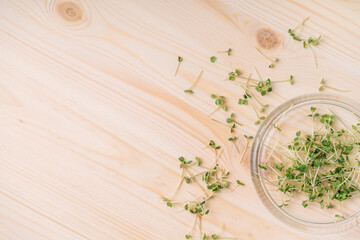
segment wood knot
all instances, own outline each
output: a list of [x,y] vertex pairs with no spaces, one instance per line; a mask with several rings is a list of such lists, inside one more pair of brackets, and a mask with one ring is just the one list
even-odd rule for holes
[[261,48],[267,49],[271,49],[276,47],[279,45],[280,41],[276,33],[273,30],[264,28],[257,31],[256,36],[257,41]]
[[75,3],[73,2],[60,2],[56,7],[56,8],[58,15],[66,21],[71,22],[76,22],[80,21],[83,17],[83,13],[81,7]]

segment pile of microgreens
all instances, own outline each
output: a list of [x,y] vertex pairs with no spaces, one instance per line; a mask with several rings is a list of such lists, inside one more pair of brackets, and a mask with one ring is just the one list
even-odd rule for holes
[[[310,203],[318,203],[321,209],[326,208],[333,208],[335,204],[351,198],[360,191],[359,172],[360,132],[359,128],[360,124],[354,125],[350,129],[344,125],[344,128],[337,127],[336,122],[344,123],[333,114],[319,114],[314,106],[310,108],[311,112],[307,117],[312,121],[312,130],[308,135],[298,130],[294,139],[286,145],[266,146],[272,151],[266,161],[258,166],[276,177],[269,179],[264,176],[266,182],[274,186],[288,198],[279,207],[287,206],[295,194],[303,194],[305,198],[302,204],[305,209]],[[344,218],[337,214],[336,218]],[[318,129],[314,126],[319,125]]]
[[[206,146],[214,151],[215,155],[215,159],[213,165],[210,167],[205,167],[199,157],[195,157],[195,160],[191,160],[187,161],[184,157],[179,157],[180,167],[182,169],[181,178],[179,183],[171,197],[161,199],[169,207],[173,207],[175,203],[182,205],[183,209],[196,216],[195,219],[194,224],[188,234],[184,235],[186,239],[190,239],[196,227],[198,228],[200,239],[236,239],[238,238],[221,237],[217,234],[207,234],[202,232],[202,217],[209,214],[210,210],[206,206],[208,202],[212,198],[223,189],[228,189],[231,185],[236,184],[232,191],[236,189],[239,186],[245,185],[239,180],[234,183],[230,181],[229,177],[230,173],[218,164],[218,160],[222,153],[221,148],[212,139],[207,146]],[[183,187],[184,183],[189,184],[195,184],[201,192],[199,195],[194,195],[188,192],[191,196],[190,199],[183,201],[173,200],[180,189]],[[244,136],[249,140],[253,137]]]

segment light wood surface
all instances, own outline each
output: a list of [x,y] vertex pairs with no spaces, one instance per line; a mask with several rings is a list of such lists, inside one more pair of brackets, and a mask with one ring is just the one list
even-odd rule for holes
[[[178,0],[109,0],[105,1],[55,0],[38,1],[28,0],[0,1],[0,239],[12,240],[73,239],[121,240],[134,239],[183,239],[192,224],[193,218],[190,214],[166,207],[159,199],[172,192],[180,176],[177,158],[182,155],[188,158],[198,155],[206,161],[213,158],[213,152],[203,148],[212,138],[225,148],[219,163],[230,170],[233,179],[240,179],[247,185],[232,192],[223,192],[211,202],[212,213],[204,218],[204,228],[213,233],[225,222],[224,236],[233,236],[242,239],[360,239],[360,227],[343,233],[327,236],[310,236],[291,229],[277,221],[258,200],[250,179],[248,152],[240,165],[236,152],[228,142],[229,129],[211,120],[207,115],[215,108],[210,93],[227,96],[230,110],[236,112],[237,119],[246,125],[238,133],[255,134],[257,128],[253,123],[256,118],[250,107],[239,106],[236,101],[242,94],[242,89],[223,80],[229,71],[239,67],[246,75],[254,72],[254,65],[263,76],[276,80],[287,79],[290,74],[294,75],[295,85],[279,84],[274,87],[274,92],[263,98],[271,105],[267,113],[289,98],[305,93],[316,92],[322,77],[331,85],[353,90],[347,95],[360,102],[360,2],[347,0],[299,0],[295,1],[269,0],[258,1]],[[321,43],[315,50],[320,67],[315,68],[311,53],[288,36],[287,29],[295,26],[306,16],[311,16],[304,29],[304,35],[323,36]],[[255,47],[280,60],[274,69],[267,68],[269,62],[256,51]],[[191,96],[182,91],[189,87],[202,69],[204,73]],[[212,116],[222,122],[229,114],[219,111]],[[179,55],[184,58],[176,77],[174,73]],[[231,56],[216,53],[229,47],[233,49]],[[213,54],[219,58],[214,64],[209,61]]]

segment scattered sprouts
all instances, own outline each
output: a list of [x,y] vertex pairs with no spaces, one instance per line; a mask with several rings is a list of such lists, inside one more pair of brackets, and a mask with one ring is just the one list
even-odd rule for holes
[[[190,239],[193,235],[194,230],[195,230],[197,226],[198,232],[202,239],[238,239],[234,238],[220,237],[219,234],[209,234],[203,233],[202,226],[202,217],[209,214],[210,210],[206,204],[210,200],[223,189],[228,189],[232,182],[229,178],[230,172],[220,166],[217,162],[218,157],[222,154],[217,152],[221,147],[211,140],[207,146],[214,150],[215,154],[215,160],[212,167],[204,167],[199,157],[195,157],[195,160],[187,160],[183,157],[178,157],[182,171],[180,184],[179,184],[171,198],[163,198],[161,202],[165,203],[168,207],[173,207],[178,204],[182,205],[184,210],[195,216],[194,223],[189,232],[185,235],[185,239]],[[201,191],[197,196],[189,192],[186,192],[192,197],[185,201],[173,200],[174,197],[177,191],[180,190],[183,182],[190,184],[194,184],[196,183]],[[236,182],[238,186],[244,185],[239,179]],[[195,174],[192,174],[193,171],[199,171]]]

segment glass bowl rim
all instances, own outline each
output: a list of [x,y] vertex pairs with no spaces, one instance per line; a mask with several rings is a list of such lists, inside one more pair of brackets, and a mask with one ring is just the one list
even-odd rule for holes
[[267,190],[261,176],[261,170],[258,165],[259,165],[261,161],[260,157],[262,149],[262,143],[266,138],[267,133],[273,125],[274,120],[278,118],[290,108],[294,109],[309,102],[326,104],[327,103],[342,107],[352,112],[360,118],[360,106],[357,102],[350,98],[334,94],[324,93],[312,93],[301,95],[286,101],[272,111],[259,127],[253,141],[250,154],[250,172],[253,184],[257,194],[263,205],[278,219],[282,222],[304,232],[315,233],[323,233],[321,234],[341,232],[358,224],[360,214],[360,210],[351,215],[344,220],[340,220],[335,222],[312,222],[298,218],[288,213],[277,205]]

